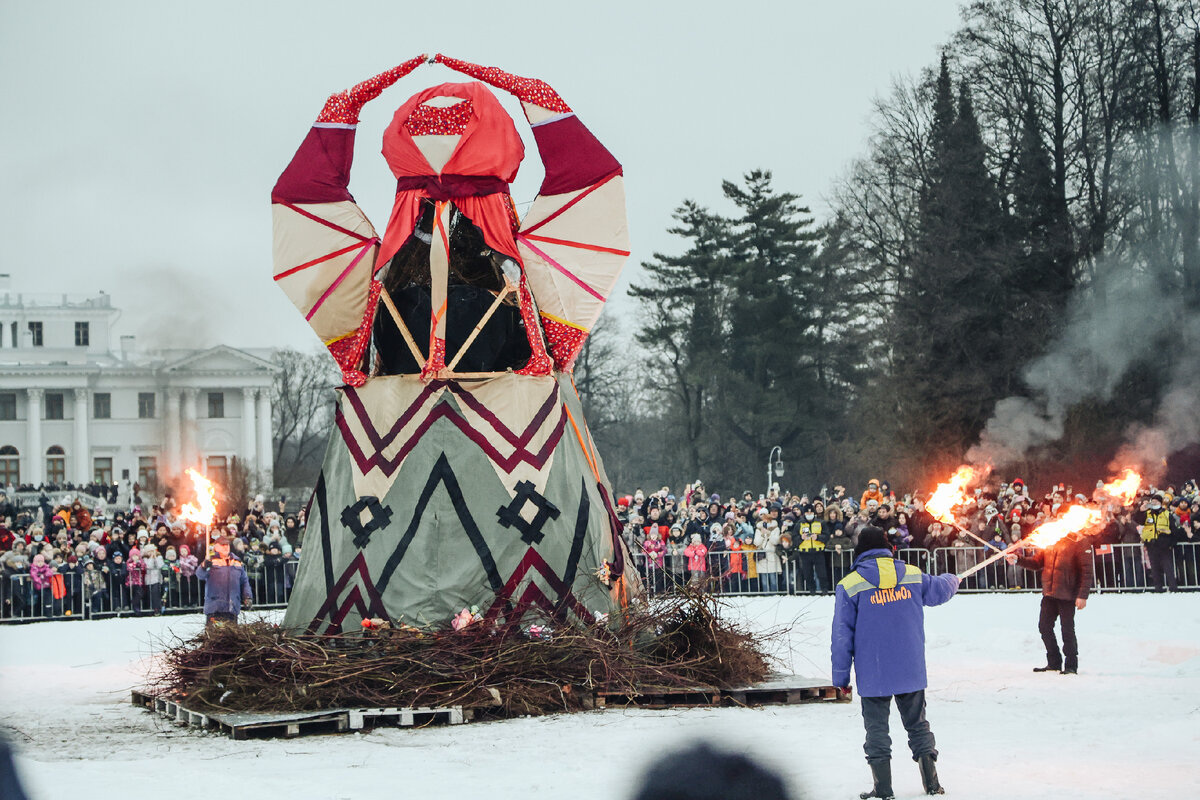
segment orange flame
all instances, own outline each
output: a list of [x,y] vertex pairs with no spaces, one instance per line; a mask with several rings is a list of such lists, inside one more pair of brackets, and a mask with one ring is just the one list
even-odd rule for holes
[[1100,523],[1104,517],[1101,511],[1081,506],[1071,506],[1060,518],[1044,523],[1036,528],[1025,541],[1041,548],[1052,546],[1070,534],[1084,532]]
[[1103,485],[1100,490],[1100,494],[1117,502],[1122,505],[1127,505],[1133,500],[1141,486],[1142,476],[1131,468],[1126,468],[1119,477]]
[[216,508],[215,489],[214,485],[196,470],[190,468],[185,471],[192,481],[195,488],[197,505],[185,504],[180,508],[180,515],[190,521],[207,526],[211,526],[216,516]]
[[937,519],[943,522],[956,523],[952,511],[955,507],[966,504],[969,498],[966,493],[966,487],[973,483],[982,471],[970,466],[965,465],[958,468],[948,482],[939,484],[937,488],[925,504],[926,510]]

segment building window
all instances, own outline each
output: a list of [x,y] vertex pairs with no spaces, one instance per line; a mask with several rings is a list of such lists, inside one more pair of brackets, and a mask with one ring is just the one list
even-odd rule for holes
[[90,337],[89,322],[85,321],[77,321],[75,324],[75,346],[86,347],[90,345]]
[[208,418],[224,418],[224,394],[221,392],[211,392],[207,394],[208,400]]
[[209,480],[223,487],[227,485],[228,471],[228,462],[226,456],[208,456],[206,462],[206,472]]
[[55,445],[48,448],[46,456],[46,471],[47,481],[52,484],[60,485],[65,482],[65,450],[60,446]]
[[155,393],[151,392],[143,392],[138,394],[138,415],[140,419],[148,419],[155,418]]
[[43,323],[40,321],[32,321],[28,323],[28,327],[32,335],[32,346],[38,347],[43,346]]
[[156,493],[157,489],[157,462],[156,457],[150,456],[140,456],[138,462],[138,477],[137,481],[139,489],[147,491],[151,493]]
[[94,480],[98,483],[107,486],[113,484],[113,465],[111,457],[98,457],[94,459]]
[[111,419],[111,393],[93,393],[93,417],[96,419]]
[[11,346],[14,348],[19,347],[18,332],[18,323],[14,321],[11,324]]
[[10,445],[0,447],[0,483],[6,486],[10,484],[18,487],[20,483],[19,466],[20,461],[18,449]]
[[0,421],[11,421],[16,420],[16,393],[0,393]]
[[64,394],[55,392],[48,392],[45,396],[45,419],[50,420],[64,420]]

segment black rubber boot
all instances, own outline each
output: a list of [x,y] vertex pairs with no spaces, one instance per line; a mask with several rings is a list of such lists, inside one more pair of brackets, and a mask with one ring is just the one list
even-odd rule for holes
[[1048,672],[1061,672],[1061,665],[1055,665],[1049,664],[1042,667],[1037,667],[1033,668],[1033,672],[1037,673]]
[[891,774],[890,761],[871,762],[870,765],[874,786],[873,791],[860,794],[860,800],[868,800],[873,797],[882,800],[894,800]]
[[940,784],[937,774],[935,763],[936,757],[932,754],[926,754],[918,757],[918,763],[924,788],[927,795],[940,795],[945,793],[944,789]]

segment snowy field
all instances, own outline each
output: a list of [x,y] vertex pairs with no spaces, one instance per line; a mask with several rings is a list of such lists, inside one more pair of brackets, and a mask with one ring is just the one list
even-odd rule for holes
[[[129,689],[138,685],[158,639],[169,633],[189,635],[202,623],[198,616],[86,622],[59,622],[0,628],[0,727],[18,750],[18,767],[33,800],[122,798],[162,792],[174,800],[248,797],[327,798],[555,798],[625,800],[641,770],[675,745],[701,740],[752,754],[785,774],[798,798],[853,798],[870,783],[862,752],[863,733],[858,704],[664,711],[608,711],[417,730],[383,729],[371,733],[242,742],[211,734],[187,732],[129,704]],[[941,754],[938,769],[951,797],[1005,800],[1194,797],[1200,789],[1200,594],[1095,596],[1077,618],[1081,649],[1081,675],[1033,674],[1044,655],[1035,629],[1039,598],[1031,595],[961,596],[926,613],[930,674],[929,715]],[[790,647],[780,654],[794,673],[827,679],[832,599],[756,598],[738,601],[732,609],[764,627],[791,625]],[[899,798],[922,797],[917,770],[905,753],[903,729],[892,714],[895,787]]]

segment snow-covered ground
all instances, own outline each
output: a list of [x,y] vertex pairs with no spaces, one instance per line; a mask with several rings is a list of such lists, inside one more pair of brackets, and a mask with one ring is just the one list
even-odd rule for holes
[[[416,730],[382,729],[366,734],[239,742],[218,735],[188,732],[129,704],[129,689],[138,685],[157,640],[171,634],[190,635],[202,621],[197,616],[41,624],[0,628],[0,727],[18,750],[18,767],[34,800],[119,798],[164,793],[176,800],[248,797],[328,798],[423,797],[627,799],[641,770],[676,745],[699,740],[747,752],[784,773],[799,798],[850,798],[869,785],[858,704],[653,711],[617,710]],[[926,615],[930,670],[929,715],[941,753],[939,768],[950,797],[1003,798],[1193,798],[1200,789],[1200,594],[1095,596],[1077,618],[1082,649],[1080,676],[1031,673],[1044,656],[1035,627],[1039,598],[1029,595],[960,596]],[[756,598],[739,601],[732,608],[765,628],[791,624],[790,647],[781,653],[794,673],[826,678],[832,599]],[[906,757],[903,729],[893,713],[894,771],[898,798],[922,797],[917,769]]]

